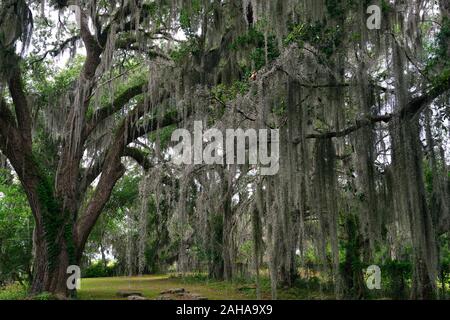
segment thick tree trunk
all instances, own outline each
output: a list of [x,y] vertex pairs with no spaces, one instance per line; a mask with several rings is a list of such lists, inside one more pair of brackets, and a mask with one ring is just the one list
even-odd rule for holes
[[50,293],[59,298],[64,298],[70,295],[70,291],[67,287],[67,277],[68,279],[67,269],[70,264],[69,261],[69,253],[66,246],[63,246],[57,256],[51,257],[48,252],[48,247],[45,241],[40,240],[35,242],[35,255],[33,267],[33,279],[31,285],[31,294],[34,295],[46,292]]
[[[33,269],[33,277],[30,290],[33,295],[39,294],[45,292],[50,293],[60,298],[64,298],[74,293],[67,288],[67,281],[69,274],[67,274],[67,268],[71,265],[78,265],[76,260],[75,251],[73,245],[73,233],[67,233],[68,228],[66,224],[56,228],[56,223],[52,223],[46,222],[47,226],[53,225],[54,230],[49,230],[50,227],[47,227],[48,232],[39,223],[35,229],[33,238],[33,254],[34,258]],[[53,242],[48,234],[57,235]]]
[[356,216],[350,215],[346,219],[346,224],[347,242],[345,246],[345,262],[342,274],[345,286],[345,297],[351,299],[364,299],[366,293],[364,279],[362,271],[361,255],[362,243],[363,242],[358,230],[358,221]]
[[420,258],[416,256],[414,259],[414,263],[413,276],[411,298],[413,300],[434,300],[437,298],[436,291],[436,284],[435,286],[436,279],[432,279],[429,273],[427,263]]

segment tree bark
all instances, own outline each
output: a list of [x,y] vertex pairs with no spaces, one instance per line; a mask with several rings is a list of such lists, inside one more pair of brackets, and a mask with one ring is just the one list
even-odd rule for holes
[[35,254],[33,268],[33,279],[31,285],[31,294],[34,295],[46,292],[50,293],[60,298],[64,298],[71,294],[66,283],[68,278],[67,269],[70,264],[69,261],[69,253],[65,244],[63,243],[57,255],[51,263],[47,243],[42,238],[44,237],[42,232],[38,232],[42,234],[36,236],[40,240],[35,241],[34,246]]
[[349,214],[345,221],[347,237],[347,242],[345,246],[345,261],[342,274],[345,286],[345,294],[346,298],[355,299],[364,299],[366,294],[364,279],[362,271],[361,252],[363,240],[358,230],[358,221],[356,216]]

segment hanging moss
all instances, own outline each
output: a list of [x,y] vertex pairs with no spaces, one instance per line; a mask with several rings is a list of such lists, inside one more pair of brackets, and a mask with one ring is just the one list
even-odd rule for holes
[[320,249],[322,256],[322,262],[326,265],[326,254],[327,240],[331,246],[332,259],[330,267],[334,277],[335,285],[335,292],[338,297],[341,293],[339,267],[338,228],[337,185],[335,165],[336,165],[336,155],[334,145],[331,139],[325,138],[323,139],[317,139],[314,152],[315,164],[315,171],[313,183],[314,197],[315,205],[319,219],[320,226],[319,241],[321,242]]

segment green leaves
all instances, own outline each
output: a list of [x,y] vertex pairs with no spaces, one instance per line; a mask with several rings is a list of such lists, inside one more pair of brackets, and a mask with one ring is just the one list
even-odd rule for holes
[[335,52],[335,49],[339,47],[343,38],[342,30],[340,26],[334,27],[328,27],[321,23],[318,22],[314,24],[300,24],[293,26],[292,30],[285,39],[285,44],[297,43],[301,47],[307,43],[315,47],[328,58]]
[[178,63],[182,62],[183,60],[191,54],[198,52],[199,48],[198,40],[194,38],[195,39],[190,39],[187,41],[179,45],[175,50],[171,51],[170,55],[171,59]]
[[[258,27],[253,27],[248,30],[248,32],[240,36],[230,45],[231,49],[236,50],[249,51],[250,53],[247,60],[241,66],[244,70],[245,76],[250,76],[252,72],[258,71],[266,65],[266,62],[270,62],[276,59],[280,55],[275,36],[269,34],[266,38],[263,32],[258,29]],[[267,51],[267,61],[266,61],[266,49]]]
[[27,278],[30,268],[32,244],[32,240],[33,220],[26,196],[21,185],[6,180],[0,173],[0,287],[3,282],[12,278],[16,280],[20,279],[22,280]]
[[248,82],[244,81],[235,81],[231,86],[227,86],[223,84],[218,85],[212,88],[211,91],[213,96],[217,99],[223,103],[226,103],[230,101],[235,99],[238,95],[243,95],[249,91],[250,87],[250,86]]

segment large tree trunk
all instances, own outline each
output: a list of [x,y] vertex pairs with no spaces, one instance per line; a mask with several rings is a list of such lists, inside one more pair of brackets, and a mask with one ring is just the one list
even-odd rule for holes
[[46,292],[50,293],[60,298],[66,297],[71,293],[67,286],[67,280],[68,276],[67,271],[69,265],[78,265],[75,235],[75,224],[74,215],[68,211],[60,209],[58,202],[54,196],[51,185],[41,179],[35,189],[26,184],[25,185],[36,224],[33,236],[33,276],[30,291],[34,295]]
[[45,292],[48,292],[58,297],[62,298],[67,296],[71,293],[67,287],[67,269],[70,264],[69,259],[70,254],[67,249],[67,245],[63,245],[60,249],[59,252],[55,257],[51,257],[49,254],[48,246],[43,238],[43,234],[36,236],[36,240],[34,243],[35,249],[35,254],[33,268],[33,279],[31,285],[31,294],[37,294]]
[[[93,195],[83,213],[78,217],[79,199],[75,198],[60,200],[56,195],[55,189],[61,188],[60,183],[67,184],[69,183],[61,178],[55,188],[53,181],[45,176],[41,171],[38,164],[33,161],[25,161],[25,170],[20,172],[19,176],[26,192],[35,221],[34,242],[34,252],[33,275],[31,290],[32,295],[47,292],[59,297],[65,297],[76,292],[69,292],[66,284],[68,279],[67,268],[71,265],[79,265],[85,245],[90,233],[110,196],[114,186],[125,170],[119,158],[112,159],[120,150],[120,146],[113,149],[111,153],[102,176]],[[75,181],[67,188],[75,190],[79,188],[79,182]]]

